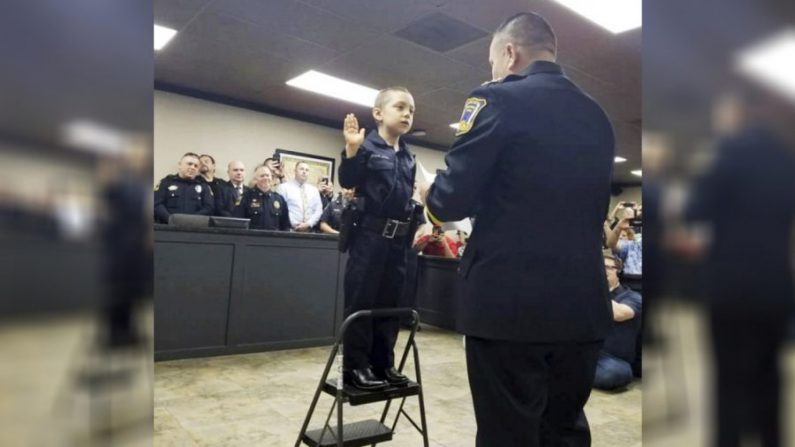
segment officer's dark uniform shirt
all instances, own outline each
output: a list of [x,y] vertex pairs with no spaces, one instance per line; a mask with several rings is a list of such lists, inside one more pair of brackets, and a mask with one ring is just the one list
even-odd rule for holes
[[266,193],[255,187],[244,192],[235,210],[235,217],[246,218],[250,218],[250,228],[255,229],[289,231],[291,227],[286,201],[281,195],[274,191],[270,191]]
[[522,72],[477,88],[466,102],[454,145],[445,157],[446,171],[438,175],[429,191],[426,204],[429,219],[435,223],[476,217],[476,222],[459,267],[459,274],[463,280],[456,316],[458,330],[467,335],[489,339],[531,342],[594,341],[605,338],[613,324],[600,243],[603,223],[609,202],[614,153],[614,138],[611,124],[601,107],[565,76],[559,65],[537,60]]
[[343,149],[341,165],[339,169],[340,185],[345,188],[356,188],[356,195],[365,198],[365,213],[380,217],[408,221],[411,211],[410,200],[412,196],[416,169],[415,158],[401,138],[399,148],[397,152],[382,139],[377,131],[373,129],[365,139],[355,157],[348,159]]
[[233,215],[235,205],[234,194],[234,190],[229,183],[219,178],[215,178],[211,181],[208,181],[199,175],[197,179],[206,183],[211,189],[214,199],[214,206],[213,215],[219,216],[230,217]]
[[202,215],[212,215],[215,203],[211,190],[205,182],[196,178],[192,179],[184,179],[175,174],[163,178],[155,189],[154,196],[154,210],[156,223],[168,223],[169,216],[176,213]]
[[341,226],[341,217],[344,209],[348,202],[340,195],[335,199],[331,201],[326,205],[320,218],[320,222],[325,222],[333,229],[339,231]]

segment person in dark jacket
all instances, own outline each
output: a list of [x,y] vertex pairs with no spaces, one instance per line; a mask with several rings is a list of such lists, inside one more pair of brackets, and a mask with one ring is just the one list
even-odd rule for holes
[[[494,80],[474,90],[466,101],[453,147],[445,157],[447,169],[436,176],[433,185],[420,185],[430,222],[434,224],[476,217],[470,240],[460,263],[461,290],[456,315],[457,330],[466,335],[467,368],[478,428],[476,446],[525,447],[544,445],[590,446],[590,432],[583,409],[589,397],[599,351],[613,323],[601,252],[602,224],[608,209],[614,153],[614,136],[611,124],[603,109],[567,77],[556,61],[556,38],[549,24],[538,14],[524,13],[511,17],[498,27],[492,39],[489,56]],[[543,206],[548,212],[536,212]]]
[[289,231],[291,228],[286,200],[279,194],[272,190],[272,172],[266,165],[260,165],[255,170],[255,187],[245,191],[235,209],[235,217],[250,218],[250,228],[255,229]]
[[178,164],[178,173],[164,177],[155,188],[154,195],[154,215],[156,223],[168,223],[170,215],[176,213],[202,215],[211,215],[215,204],[210,187],[205,182],[197,180],[200,163],[198,154],[189,152],[183,155]]
[[235,204],[234,191],[231,185],[227,182],[219,178],[215,177],[216,165],[215,160],[211,155],[203,154],[199,157],[200,163],[200,176],[196,179],[203,180],[209,186],[212,192],[214,200],[214,206],[213,215],[227,217],[231,217],[233,213]]

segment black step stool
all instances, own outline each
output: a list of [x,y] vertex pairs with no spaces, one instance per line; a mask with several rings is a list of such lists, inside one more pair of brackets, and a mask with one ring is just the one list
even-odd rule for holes
[[[296,443],[294,447],[300,447],[302,443],[311,447],[360,447],[390,441],[401,414],[406,418],[423,437],[423,447],[429,446],[418,351],[414,339],[419,323],[419,316],[415,310],[408,308],[364,310],[354,313],[345,319],[338,334]],[[376,391],[367,391],[343,384],[342,376],[329,380],[328,375],[338,353],[342,337],[351,322],[360,318],[406,317],[411,315],[413,322],[410,334],[398,368],[402,373],[410,348],[413,353],[416,382],[410,381],[407,385],[400,387],[389,387]],[[353,406],[383,401],[387,402],[379,420],[372,419],[348,424],[343,424],[343,403],[347,402]],[[334,396],[335,401],[330,409],[323,428],[307,431],[308,426],[322,392]],[[406,398],[412,396],[417,396],[419,401],[420,427],[403,409]],[[384,424],[392,399],[401,399],[397,414],[391,428]],[[337,422],[336,427],[330,427],[329,422],[336,406]]]

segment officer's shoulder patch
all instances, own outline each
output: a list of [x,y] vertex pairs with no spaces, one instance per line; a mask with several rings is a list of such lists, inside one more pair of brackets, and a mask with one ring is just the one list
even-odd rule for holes
[[474,124],[475,119],[481,110],[486,107],[487,103],[486,99],[479,97],[471,97],[466,100],[465,104],[456,134],[458,136],[465,134],[470,131]]

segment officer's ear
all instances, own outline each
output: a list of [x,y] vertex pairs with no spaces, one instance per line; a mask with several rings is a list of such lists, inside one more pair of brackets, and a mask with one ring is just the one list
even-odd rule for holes
[[377,124],[380,124],[383,120],[383,113],[382,109],[378,107],[374,107],[372,110],[372,115]]
[[513,72],[516,67],[518,62],[519,56],[517,52],[518,48],[510,41],[505,48],[507,59],[507,63],[509,71]]

